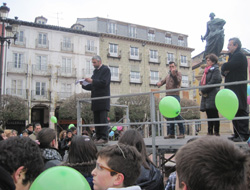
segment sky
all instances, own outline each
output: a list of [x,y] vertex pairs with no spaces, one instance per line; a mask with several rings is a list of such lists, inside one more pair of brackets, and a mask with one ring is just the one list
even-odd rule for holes
[[70,27],[76,22],[77,18],[82,18],[101,17],[156,28],[188,35],[188,47],[195,49],[191,55],[194,56],[205,50],[205,42],[201,42],[201,35],[205,35],[206,31],[206,23],[210,20],[209,15],[212,11],[216,14],[215,18],[225,19],[226,23],[224,27],[225,31],[225,37],[223,50],[227,50],[228,40],[232,37],[239,37],[244,48],[250,49],[250,0],[190,0],[128,0],[124,1],[120,0],[4,0],[10,9],[9,18],[13,18],[16,16],[21,20],[30,22],[34,22],[36,16],[43,16],[47,18],[50,25],[58,25],[64,27]]

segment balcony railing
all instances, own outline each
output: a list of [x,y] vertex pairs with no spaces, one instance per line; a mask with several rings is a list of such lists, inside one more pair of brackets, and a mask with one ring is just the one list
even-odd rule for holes
[[41,44],[37,38],[36,40],[36,48],[50,49],[49,48],[49,42],[47,39],[45,43],[43,43],[43,39]]
[[83,78],[87,78],[92,76],[93,74],[93,70],[90,70],[82,69],[82,74]]
[[7,72],[19,73],[23,73],[26,74],[28,69],[27,70],[28,65],[24,63],[8,62],[7,68]]
[[26,38],[23,38],[22,41],[16,40],[14,45],[19,46],[25,47],[26,45]]
[[140,54],[136,56],[137,55],[131,55],[131,52],[128,52],[129,58],[129,60],[138,61],[142,61],[142,53],[140,53]]
[[122,74],[120,73],[121,74],[114,75],[112,76],[111,74],[111,81],[114,82],[121,82],[122,80],[121,81],[122,77]]
[[73,95],[73,93],[71,92],[57,92],[57,93],[59,100],[66,99]]
[[50,91],[45,91],[41,90],[37,91],[38,90],[32,90],[31,93],[31,100],[34,101],[50,101],[51,99],[51,95]]
[[61,42],[61,51],[72,52],[73,52],[74,48],[74,44],[73,43],[69,43]]
[[51,73],[51,69],[50,65],[49,68],[47,65],[43,66],[35,64],[33,65],[32,66],[32,74],[35,75],[41,75],[45,76],[43,75],[47,76],[49,75],[50,77]]
[[107,57],[114,58],[121,59],[121,50],[116,53],[112,52],[109,52],[109,49],[108,52]]
[[24,99],[27,99],[27,94],[26,89],[19,89],[7,88],[6,90],[6,94],[14,96],[17,96]]
[[86,44],[85,49],[85,53],[97,54],[97,47],[93,46],[87,46]]
[[137,84],[142,84],[142,80],[143,82],[142,77],[141,75],[139,78],[131,78],[131,74],[130,76],[130,83]]
[[182,62],[180,60],[180,62],[179,66],[182,67],[190,67],[190,61]]
[[162,57],[158,56],[155,58],[150,57],[150,54],[149,57],[149,63],[153,63],[160,64],[160,58]]
[[58,76],[63,77],[67,77],[76,78],[76,68],[65,67],[62,67],[58,68],[58,74],[57,72]]

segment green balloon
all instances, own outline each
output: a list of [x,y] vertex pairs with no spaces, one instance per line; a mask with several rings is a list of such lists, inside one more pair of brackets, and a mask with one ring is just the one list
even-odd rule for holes
[[72,129],[70,128],[75,127],[75,125],[74,124],[70,124],[68,127],[68,129]]
[[50,189],[57,190],[66,190],[73,189],[71,190],[78,189],[91,190],[91,189],[88,182],[87,181],[83,176],[83,175],[76,170],[72,168],[65,166],[56,166],[46,170],[39,175],[32,184],[30,188],[30,190],[46,190]]
[[116,131],[117,130],[117,126],[114,126],[112,129],[112,131]]
[[51,122],[56,123],[57,123],[57,118],[54,116],[53,116],[50,118]]
[[167,96],[160,100],[159,107],[160,113],[164,116],[168,118],[174,118],[178,116],[180,114],[181,108],[179,101],[174,97],[172,96]]
[[239,104],[239,103],[238,99],[236,95],[232,90],[226,89],[222,89],[216,94],[215,101],[216,108],[218,109],[219,113],[229,120],[232,120],[235,116],[238,110]]

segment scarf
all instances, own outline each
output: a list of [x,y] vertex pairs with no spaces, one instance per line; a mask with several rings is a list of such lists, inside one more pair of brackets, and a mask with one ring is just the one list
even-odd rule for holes
[[206,85],[206,76],[209,70],[212,66],[209,66],[205,68],[201,81],[201,85]]

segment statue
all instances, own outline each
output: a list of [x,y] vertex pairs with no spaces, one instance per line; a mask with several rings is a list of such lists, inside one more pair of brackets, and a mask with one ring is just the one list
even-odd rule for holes
[[205,39],[206,41],[206,45],[204,53],[203,59],[204,61],[207,54],[214,53],[218,58],[222,50],[224,43],[224,31],[223,27],[225,24],[226,23],[225,20],[217,18],[214,19],[215,15],[214,13],[210,13],[209,18],[210,16],[210,21],[207,22],[207,31],[203,38],[203,36],[201,36],[202,43]]

